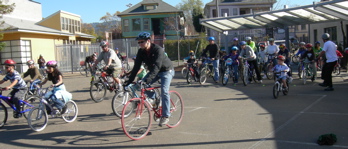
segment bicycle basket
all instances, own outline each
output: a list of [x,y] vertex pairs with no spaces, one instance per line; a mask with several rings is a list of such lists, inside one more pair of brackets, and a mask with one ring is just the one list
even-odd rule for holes
[[85,66],[85,61],[80,61],[80,66]]
[[226,65],[232,65],[232,61],[233,62],[231,58],[228,58],[226,61]]

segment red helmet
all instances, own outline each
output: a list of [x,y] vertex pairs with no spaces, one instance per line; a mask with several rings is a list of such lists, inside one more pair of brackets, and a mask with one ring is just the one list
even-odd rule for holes
[[307,48],[312,48],[313,47],[311,43],[308,43],[304,46]]
[[265,48],[265,45],[261,44],[260,46],[261,48]]
[[281,55],[279,55],[278,57],[278,61],[279,60],[285,61],[285,57]]
[[4,63],[6,65],[13,66],[17,63],[11,59],[7,59]]

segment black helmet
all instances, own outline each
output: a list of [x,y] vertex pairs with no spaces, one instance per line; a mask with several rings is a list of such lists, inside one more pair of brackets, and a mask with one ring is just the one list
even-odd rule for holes
[[147,32],[143,32],[139,33],[136,39],[137,40],[146,40],[151,38],[151,34]]

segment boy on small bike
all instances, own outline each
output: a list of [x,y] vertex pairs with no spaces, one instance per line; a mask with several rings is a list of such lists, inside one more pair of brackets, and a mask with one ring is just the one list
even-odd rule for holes
[[5,64],[6,72],[7,72],[5,77],[0,82],[0,84],[2,84],[7,81],[10,80],[11,84],[9,86],[5,87],[5,90],[8,90],[12,88],[12,90],[10,93],[11,99],[16,108],[16,110],[13,114],[14,118],[18,118],[22,116],[23,115],[19,112],[21,111],[20,106],[19,100],[23,98],[27,90],[27,86],[25,82],[21,77],[19,73],[15,70],[15,66],[16,62],[11,59],[7,59],[4,63]]
[[313,73],[312,71],[313,75],[311,79],[313,81],[315,80],[317,72],[316,65],[315,52],[313,51],[312,44],[310,43],[308,43],[304,46],[307,48],[307,52],[306,50],[305,53],[301,56],[300,60],[302,61],[307,60],[310,62],[309,67],[311,67],[313,71]]
[[281,73],[280,74],[275,76],[277,76],[277,79],[281,79],[283,84],[283,90],[287,90],[288,88],[287,89],[288,84],[287,86],[287,81],[286,81],[288,78],[287,72],[289,72],[290,68],[284,63],[285,59],[285,57],[281,55],[279,55],[278,58],[278,64],[273,68],[273,72],[277,73]]
[[197,75],[195,75],[198,81],[200,77],[200,76],[198,72],[197,62],[195,56],[193,52],[190,52],[189,56],[191,57],[187,60],[188,65],[189,64],[193,64],[191,65],[193,69],[195,74]]
[[232,67],[234,72],[233,76],[234,75],[235,80],[233,80],[235,84],[236,83],[237,85],[238,81],[238,76],[239,78],[238,72],[239,62],[238,57],[239,59],[239,54],[236,52],[239,50],[237,46],[233,46],[231,49],[231,53],[223,58],[224,60],[228,60],[226,59],[231,58],[232,60]]
[[[63,82],[63,78],[62,73],[58,70],[56,61],[52,60],[53,61],[49,61],[46,63],[47,71],[48,75],[47,76],[43,82],[38,85],[40,86],[44,85],[47,81],[52,81],[53,84],[49,87],[54,87],[53,91],[48,92],[45,96],[46,98],[50,97],[53,93],[57,93],[55,92],[59,90],[67,91]],[[55,111],[56,115],[58,113],[64,113],[64,110],[62,110],[65,105],[62,100],[56,98],[52,98],[50,99],[54,102],[53,106],[57,107],[57,111]],[[48,111],[48,113],[51,113],[51,111]]]
[[28,62],[27,60],[27,64],[29,68],[28,68],[27,72],[25,72],[22,76],[22,78],[27,78],[25,77],[30,76],[30,80],[25,80],[25,82],[30,82],[30,90],[29,94],[33,94],[35,91],[35,86],[40,83],[41,83],[42,79],[42,77],[40,73],[38,68],[34,65],[34,61],[33,60],[29,60]]

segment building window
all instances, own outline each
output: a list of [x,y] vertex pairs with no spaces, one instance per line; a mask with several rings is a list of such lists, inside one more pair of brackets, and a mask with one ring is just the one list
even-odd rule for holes
[[225,17],[229,16],[229,9],[221,9],[221,17],[224,17],[227,16]]
[[13,40],[9,41],[2,41],[6,44],[4,48],[0,53],[1,53],[1,60],[2,64],[7,59],[11,59],[15,61],[16,63],[20,64],[24,64],[29,60],[31,59],[31,41],[29,40]]
[[166,30],[177,30],[178,28],[178,26],[179,20],[176,20],[175,17],[166,17],[165,19],[164,17],[165,29]]
[[313,32],[314,36],[314,42],[318,41],[318,33],[316,28]]
[[156,7],[157,6],[151,5],[146,5],[145,8],[145,10],[154,10]]
[[61,29],[64,30],[65,30],[65,18],[63,17],[61,17]]
[[301,30],[306,30],[306,24],[302,24],[301,26]]
[[68,20],[70,19],[66,18],[65,19],[65,30],[69,30],[68,27]]
[[81,32],[81,26],[80,21],[77,21],[77,31],[80,32]]
[[337,41],[337,28],[335,27],[331,27],[327,28],[324,28],[324,33],[328,33],[330,35],[330,39],[333,41]]
[[213,9],[212,12],[212,17],[217,17],[216,9]]
[[149,26],[149,19],[148,18],[144,18],[143,21],[143,30],[149,30],[150,29]]
[[132,27],[133,25],[132,31],[140,31],[141,29],[141,19],[139,18],[135,19],[132,19]]
[[233,15],[233,16],[237,16],[238,14],[238,8],[234,8],[232,9],[233,13],[232,11]]
[[129,20],[127,19],[126,18],[123,22],[123,27],[124,27],[123,31],[125,32],[129,32]]

